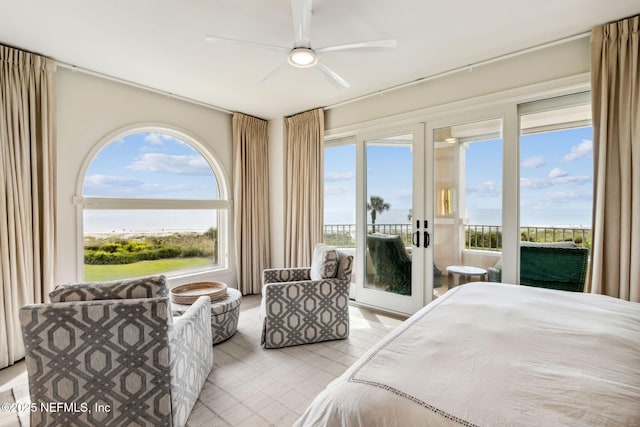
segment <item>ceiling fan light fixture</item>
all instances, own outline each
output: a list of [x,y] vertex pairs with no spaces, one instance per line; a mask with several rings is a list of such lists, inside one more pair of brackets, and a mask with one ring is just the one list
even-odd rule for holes
[[295,48],[290,51],[288,59],[289,64],[295,67],[301,68],[305,68],[313,66],[317,63],[317,59],[315,53],[312,49],[308,48]]

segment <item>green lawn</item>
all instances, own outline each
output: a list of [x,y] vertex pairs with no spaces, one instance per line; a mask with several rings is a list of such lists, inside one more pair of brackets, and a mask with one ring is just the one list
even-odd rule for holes
[[173,258],[148,261],[143,261],[129,264],[111,265],[84,265],[84,281],[103,281],[159,274],[181,270],[197,269],[198,268],[211,266],[211,259],[203,257],[194,257],[190,258]]

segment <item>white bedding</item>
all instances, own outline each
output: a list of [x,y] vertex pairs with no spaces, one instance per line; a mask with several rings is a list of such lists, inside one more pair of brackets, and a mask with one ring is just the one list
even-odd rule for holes
[[459,286],[419,311],[379,343],[318,395],[295,426],[475,426],[640,426],[640,304],[604,296],[483,282]]

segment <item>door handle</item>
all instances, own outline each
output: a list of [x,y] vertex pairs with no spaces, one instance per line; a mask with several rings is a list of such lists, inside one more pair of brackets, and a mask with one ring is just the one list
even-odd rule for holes
[[420,247],[420,235],[419,231],[416,231],[412,236],[412,242],[416,247]]
[[425,248],[429,247],[430,243],[430,235],[428,231],[424,231],[424,246]]

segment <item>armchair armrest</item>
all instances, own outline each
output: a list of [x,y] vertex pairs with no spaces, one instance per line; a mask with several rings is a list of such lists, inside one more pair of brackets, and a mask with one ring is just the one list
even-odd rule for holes
[[174,318],[174,322],[170,331],[169,336],[171,351],[171,382],[172,416],[175,425],[185,425],[188,417],[213,366],[213,358],[211,320],[211,303],[208,297],[202,296],[182,315]]
[[263,270],[263,284],[283,282],[294,282],[310,280],[311,267],[303,267],[301,268],[276,268]]

